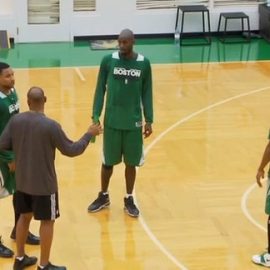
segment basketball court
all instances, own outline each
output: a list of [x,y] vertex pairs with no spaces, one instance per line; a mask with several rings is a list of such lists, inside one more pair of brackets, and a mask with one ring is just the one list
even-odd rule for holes
[[[176,269],[205,270],[228,270],[261,269],[250,261],[252,255],[266,250],[266,216],[264,212],[264,202],[265,190],[254,185],[256,172],[267,140],[269,126],[270,100],[270,61],[253,62],[178,64],[152,65],[153,71],[155,116],[154,131],[153,135],[145,141],[146,164],[138,169],[135,196],[142,215],[137,219],[129,217],[123,212],[123,197],[125,193],[124,168],[122,164],[115,168],[110,187],[111,207],[100,212],[90,214],[86,211],[89,204],[95,199],[99,190],[101,157],[102,137],[98,137],[82,156],[71,158],[65,157],[58,153],[56,160],[59,186],[61,217],[57,220],[51,258],[53,263],[66,265],[68,269],[77,270],[119,270],[123,269],[138,270],[172,270]],[[47,96],[46,114],[60,122],[70,138],[78,139],[91,121],[91,108],[98,67],[73,67],[71,68],[15,69],[16,87],[19,93],[22,111],[27,110],[25,94],[31,85],[43,86]],[[13,225],[13,213],[10,198],[1,200],[1,231],[5,245],[15,250],[15,244],[8,238]],[[0,269],[11,270],[14,259],[0,259]],[[27,254],[39,256],[39,247],[27,246]],[[31,224],[31,231],[38,234],[39,223],[35,220]],[[37,269],[29,266],[29,270]]]

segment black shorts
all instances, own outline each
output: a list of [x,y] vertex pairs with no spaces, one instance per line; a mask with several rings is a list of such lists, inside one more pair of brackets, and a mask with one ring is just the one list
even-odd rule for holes
[[38,220],[54,220],[60,216],[59,210],[58,193],[56,192],[55,194],[40,196],[35,195],[31,195],[18,191],[16,191],[14,195],[15,197],[16,195],[16,205],[15,205],[17,214],[18,213],[22,213],[23,214],[32,212],[35,219]]

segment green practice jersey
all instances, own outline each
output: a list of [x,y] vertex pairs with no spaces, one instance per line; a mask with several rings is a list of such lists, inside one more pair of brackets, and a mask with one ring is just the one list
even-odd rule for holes
[[[10,94],[9,95],[5,95],[4,93],[0,91],[0,135],[1,135],[10,118],[15,114],[19,112],[19,106],[18,97],[16,92],[15,89],[12,89]],[[9,161],[13,160],[14,157],[12,152],[8,151],[1,151],[0,154],[0,159],[6,160]]]
[[128,130],[139,128],[143,125],[143,115],[145,122],[153,123],[152,80],[152,75],[150,61],[139,53],[136,58],[130,59],[121,58],[118,51],[111,54],[104,57],[101,63],[98,78],[94,100],[93,107],[93,119],[99,119],[102,112],[105,95],[106,92],[106,101],[104,121],[104,125],[117,129]]

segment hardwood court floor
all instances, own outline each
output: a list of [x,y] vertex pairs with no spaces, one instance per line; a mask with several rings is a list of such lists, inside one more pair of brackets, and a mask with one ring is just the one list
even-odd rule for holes
[[[59,179],[61,215],[55,225],[55,234],[51,257],[53,263],[66,265],[69,270],[125,270],[170,270],[179,269],[202,270],[226,270],[261,269],[251,263],[251,256],[266,249],[266,235],[265,231],[266,217],[263,213],[265,189],[260,189],[254,186],[256,171],[266,144],[269,126],[270,102],[270,62],[238,62],[233,63],[153,65],[155,116],[154,135],[145,141],[146,161],[144,166],[138,170],[136,188],[136,199],[142,215],[139,219],[130,218],[123,211],[123,197],[125,193],[123,165],[116,166],[110,187],[111,204],[110,208],[94,214],[87,213],[87,206],[96,196],[99,189],[99,179],[102,137],[97,138],[96,143],[90,146],[82,156],[71,159],[57,154],[57,170]],[[98,68],[78,68],[20,69],[15,70],[16,84],[20,97],[22,111],[26,110],[26,90],[34,84],[45,88],[48,99],[46,110],[47,115],[59,121],[70,137],[76,139],[85,131],[90,121],[92,99]],[[15,249],[15,245],[9,238],[13,222],[11,206],[11,198],[1,200],[0,206],[1,218],[1,231],[6,245]],[[12,270],[13,259],[0,259],[0,269],[5,270]],[[39,247],[27,247],[27,254],[39,256]],[[32,221],[31,230],[38,234],[38,221]]]

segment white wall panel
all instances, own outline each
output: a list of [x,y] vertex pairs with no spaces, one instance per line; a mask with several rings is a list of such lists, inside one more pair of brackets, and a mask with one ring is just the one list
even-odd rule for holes
[[[73,12],[73,0],[60,0],[60,23],[55,25],[28,25],[27,20],[27,0],[14,0],[8,1],[4,0],[0,0],[1,11],[0,14],[0,22],[1,28],[8,30],[10,36],[14,37],[16,42],[30,42],[53,41],[72,41],[74,36],[113,35],[117,35],[124,28],[131,28],[135,34],[160,34],[173,33],[174,29],[176,13],[176,9],[169,9],[165,10],[161,9],[153,10],[136,10],[136,0],[96,0],[96,11]],[[220,12],[229,11],[244,11],[250,16],[251,30],[258,30],[258,6],[242,6],[222,7],[214,8],[213,0],[209,3],[210,8],[211,26],[211,31],[216,31]],[[200,16],[192,15],[187,21],[187,27],[184,31],[198,31],[201,27],[201,21]],[[238,26],[238,22],[234,23],[236,30]],[[19,29],[19,35],[17,35],[17,29]]]

